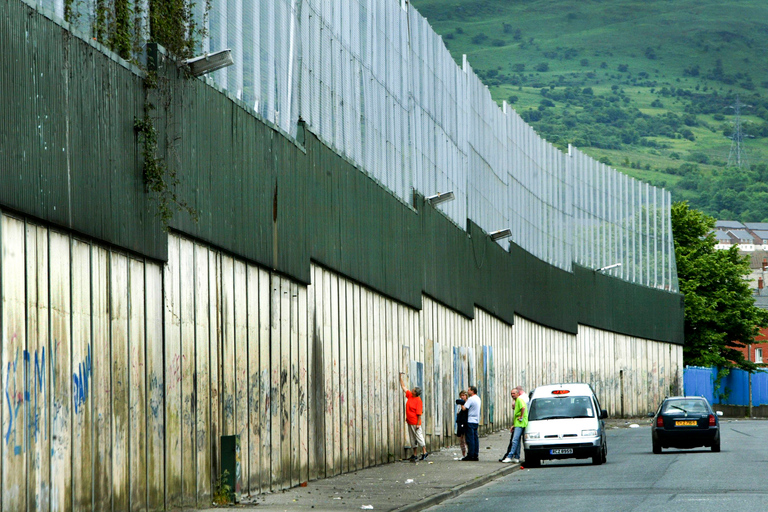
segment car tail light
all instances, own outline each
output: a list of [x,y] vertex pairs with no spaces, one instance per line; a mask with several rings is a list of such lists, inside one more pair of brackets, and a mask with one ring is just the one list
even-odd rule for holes
[[715,417],[713,414],[710,414],[708,418],[708,423],[710,427],[716,426],[716,422]]
[[660,428],[663,428],[664,426],[663,418],[662,416],[658,416],[656,420],[656,426]]

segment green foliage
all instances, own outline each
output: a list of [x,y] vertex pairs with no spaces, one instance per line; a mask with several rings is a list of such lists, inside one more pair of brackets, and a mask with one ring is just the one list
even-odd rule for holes
[[[162,45],[178,58],[188,58],[193,56],[197,41],[204,33],[202,28],[197,25],[192,13],[192,8],[195,4],[184,0],[151,0],[150,4],[149,13],[150,31],[154,40]],[[210,4],[206,2],[206,12],[210,11]]]
[[[146,188],[157,204],[157,215],[161,222],[164,229],[168,229],[169,223],[177,210],[184,210],[197,222],[197,211],[176,195],[175,189],[179,182],[176,171],[167,167],[162,159],[158,158],[158,138],[152,113],[155,109],[154,105],[147,100],[144,107],[144,117],[134,119],[134,127],[142,143],[143,171],[143,176]],[[155,80],[151,78],[145,83],[154,84]]]
[[229,470],[224,470],[216,483],[212,497],[213,505],[227,505],[234,502],[234,491],[229,483]]
[[714,226],[714,218],[690,208],[687,202],[677,202],[672,205],[672,223],[680,291],[685,296],[685,344],[683,350],[685,365],[714,366],[727,369],[735,367],[753,371],[758,367],[746,359],[739,349],[754,341],[760,327],[768,325],[768,312],[755,307],[753,295],[745,278],[750,272],[748,258],[739,254],[736,247],[726,250],[714,250],[715,239],[711,231]]

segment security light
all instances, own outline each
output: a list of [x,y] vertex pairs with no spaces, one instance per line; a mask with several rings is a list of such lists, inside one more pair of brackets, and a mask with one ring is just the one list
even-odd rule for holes
[[621,263],[615,263],[607,266],[603,267],[602,267],[596,270],[596,272],[600,272],[606,270],[614,268],[619,267],[623,264]]
[[489,235],[492,241],[497,241],[504,238],[510,237],[512,234],[510,229],[508,228],[504,228],[506,229],[503,229],[491,232]]
[[196,77],[209,73],[228,66],[234,64],[230,48],[212,53],[207,53],[203,55],[185,60],[182,63],[188,66],[191,74]]
[[454,194],[451,190],[450,192],[440,193],[427,197],[426,198],[427,201],[434,206],[444,202],[450,201],[456,199]]

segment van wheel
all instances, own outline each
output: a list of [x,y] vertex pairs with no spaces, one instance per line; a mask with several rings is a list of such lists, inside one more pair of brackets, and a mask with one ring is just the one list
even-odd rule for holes
[[592,457],[592,464],[595,465],[600,465],[603,463],[603,459],[602,454],[598,454]]
[[526,467],[533,468],[535,468],[540,467],[541,463],[541,459],[534,457],[526,457],[525,461],[524,462]]

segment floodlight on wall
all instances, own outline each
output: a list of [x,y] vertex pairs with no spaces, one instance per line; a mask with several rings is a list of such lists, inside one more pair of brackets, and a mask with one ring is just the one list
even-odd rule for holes
[[602,267],[596,270],[596,272],[600,272],[614,268],[616,268],[622,266],[622,263],[615,263],[604,267]]
[[234,64],[230,48],[212,53],[209,53],[183,61],[184,65],[188,66],[191,74],[196,77],[209,73]]
[[450,192],[440,193],[430,196],[425,198],[428,202],[434,206],[444,202],[450,201],[456,199],[454,194],[451,190]]
[[503,229],[491,232],[489,235],[492,241],[497,241],[504,238],[510,237],[512,234],[510,229],[508,228],[504,228],[506,229]]

